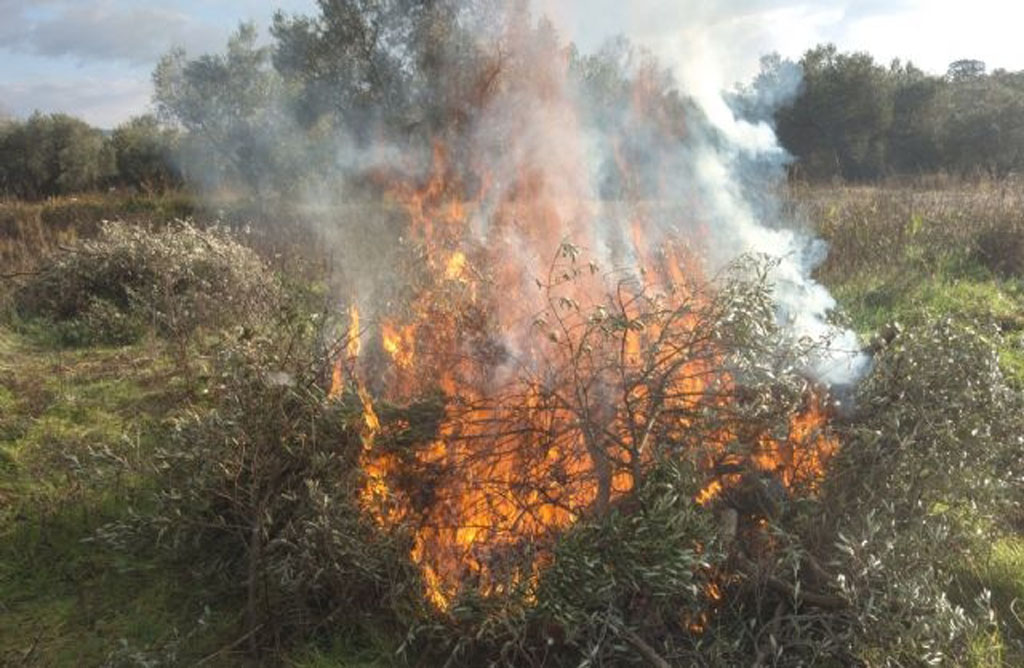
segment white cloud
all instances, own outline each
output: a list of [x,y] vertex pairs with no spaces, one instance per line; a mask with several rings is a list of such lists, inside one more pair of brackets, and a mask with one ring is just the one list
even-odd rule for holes
[[73,57],[84,63],[95,61],[121,61],[134,65],[150,63],[175,45],[202,46],[211,44],[223,36],[223,29],[180,10],[176,11],[152,4],[125,2],[121,0],[95,0],[75,2],[52,0],[40,8],[33,3],[21,3],[21,8],[9,8],[4,34],[6,50],[49,57]]
[[144,113],[149,105],[151,87],[147,78],[109,78],[82,77],[71,80],[60,80],[33,82],[0,83],[0,98],[15,116],[25,117],[37,109],[49,113],[63,112],[79,117],[95,126],[108,129],[112,128],[132,115]]
[[589,49],[613,34],[625,34],[678,66],[698,51],[713,62],[725,86],[755,73],[760,55],[774,50],[793,59],[818,43],[835,42],[842,50],[866,50],[884,64],[896,57],[911,61],[934,73],[943,73],[948,63],[959,58],[985,59],[991,68],[1024,69],[1024,49],[1020,49],[1019,29],[1024,21],[1024,4],[997,0],[976,0],[968,4],[955,0],[687,0],[534,0],[536,9],[551,16],[566,35]]
[[1024,69],[1024,49],[1020,48],[1020,28],[1024,19],[1024,4],[999,0],[975,0],[968,4],[956,0],[912,0],[899,11],[862,16],[843,27],[840,46],[868,51],[883,63],[897,57],[913,60],[918,66],[936,73],[944,72],[950,62],[964,57],[985,60],[991,68]]
[[182,46],[192,55],[223,50],[228,36],[242,20],[252,20],[267,27],[275,5],[291,11],[313,11],[315,0],[280,0],[272,4],[261,0],[27,0],[0,0],[0,106],[19,117],[37,111],[71,113],[107,129],[148,108],[152,90],[150,76],[158,58],[173,47]]

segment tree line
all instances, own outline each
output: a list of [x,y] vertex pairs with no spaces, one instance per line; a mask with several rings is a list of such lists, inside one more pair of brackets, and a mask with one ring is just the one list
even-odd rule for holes
[[[0,196],[34,199],[113,187],[151,191],[178,187],[187,181],[210,187],[240,187],[257,195],[299,188],[310,173],[323,176],[344,168],[346,158],[383,136],[415,144],[458,135],[482,106],[501,68],[523,66],[512,53],[484,49],[471,31],[487,29],[460,15],[459,3],[389,0],[368,11],[356,2],[323,3],[319,17],[276,15],[270,44],[260,44],[254,26],[242,25],[222,53],[191,59],[181,50],[165,55],[154,72],[156,113],[133,118],[108,134],[66,114],[35,114],[26,120],[0,120]],[[739,116],[772,122],[783,146],[792,155],[791,176],[802,179],[867,181],[893,176],[939,173],[1004,177],[1024,167],[1024,72],[988,71],[981,61],[959,60],[939,77],[897,60],[884,67],[866,53],[843,53],[831,44],[811,48],[796,62],[771,55],[762,59],[760,74],[729,97]],[[616,122],[613,110],[629,103],[641,81],[649,98],[663,107],[659,115],[683,129],[696,110],[675,87],[670,75],[620,37],[593,55],[580,55],[573,46],[563,49],[550,23],[530,24],[524,12],[522,29],[532,31],[536,52],[569,59],[569,69],[599,122]],[[624,179],[608,176],[613,191]]]
[[[887,66],[877,63],[869,53],[842,53],[833,45],[823,45],[810,50],[796,63],[772,55],[763,59],[760,75],[737,97],[756,100],[766,97],[783,82],[799,77],[800,84],[792,100],[773,111],[772,116],[781,144],[794,156],[793,173],[807,179],[875,180],[889,176],[946,173],[959,176],[985,175],[1000,178],[1024,169],[1024,71],[987,70],[985,63],[977,60],[953,61],[945,75],[929,75],[910,63],[896,60]],[[747,113],[758,114],[757,106],[748,104]]]
[[180,141],[180,133],[151,115],[136,116],[108,133],[68,114],[44,114],[37,112],[26,120],[0,120],[0,196],[31,200],[119,187],[129,187],[144,191],[162,191],[182,185],[183,176],[177,166],[176,155]]

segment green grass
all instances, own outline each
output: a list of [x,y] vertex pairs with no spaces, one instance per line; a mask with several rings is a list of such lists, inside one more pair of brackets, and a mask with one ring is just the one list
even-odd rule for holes
[[969,604],[979,596],[986,597],[995,613],[990,628],[976,638],[972,651],[977,666],[1011,666],[1024,665],[1024,536],[1006,536],[966,557],[962,563],[962,568],[957,577],[958,594],[963,604]]
[[950,317],[997,325],[1005,339],[999,351],[1004,372],[1024,382],[1024,281],[1017,279],[1010,280],[992,276],[979,276],[980,271],[970,275],[942,274],[908,274],[884,276],[877,275],[857,276],[833,286],[833,293],[861,335],[867,337],[893,321],[905,324],[943,317]]
[[350,635],[337,635],[324,644],[302,648],[289,657],[288,664],[297,668],[383,668],[396,664],[395,651],[396,636],[376,636],[365,633],[356,638]]
[[126,553],[96,542],[96,529],[124,517],[146,484],[144,461],[156,432],[152,427],[181,407],[181,396],[161,348],[149,342],[134,347],[60,350],[0,328],[0,664],[50,666],[103,665],[107,660],[194,658],[211,649],[232,620],[207,613],[201,591],[189,591],[188,577],[145,551]]

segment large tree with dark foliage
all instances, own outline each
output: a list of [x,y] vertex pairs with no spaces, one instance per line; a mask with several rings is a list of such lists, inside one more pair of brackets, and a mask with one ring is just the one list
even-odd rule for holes
[[105,142],[103,133],[80,120],[64,114],[45,115],[37,113],[24,122],[9,121],[0,127],[0,193],[26,199],[34,199],[94,189],[106,183],[113,173],[113,156]]
[[[781,142],[796,158],[794,173],[809,179],[843,178],[850,180],[872,180],[892,175],[944,172],[960,175],[984,174],[1000,178],[1024,167],[1024,74],[998,70],[988,74],[984,62],[966,59],[953,62],[944,76],[929,75],[909,63],[894,62],[885,68],[866,53],[841,53],[833,44],[810,49],[797,64],[777,58],[766,59],[752,92],[759,94],[788,68],[799,67],[804,74],[800,94],[773,115]],[[741,110],[751,116],[756,110],[748,97]]]
[[162,126],[155,116],[149,114],[132,118],[116,128],[110,138],[117,170],[117,180],[122,185],[129,186],[145,191],[163,191],[182,184],[181,174],[175,165],[174,153],[179,137],[173,129]]
[[811,49],[801,60],[804,76],[804,90],[794,105],[779,112],[777,117],[779,138],[800,161],[801,170],[816,175],[852,178],[868,178],[878,176],[884,171],[886,160],[886,135],[892,119],[891,84],[885,69],[877,65],[868,53],[842,54],[832,45]]

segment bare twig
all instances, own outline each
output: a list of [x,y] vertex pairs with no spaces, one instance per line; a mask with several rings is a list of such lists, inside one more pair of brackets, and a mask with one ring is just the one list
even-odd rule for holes
[[223,654],[231,651],[246,641],[263,627],[261,623],[231,643],[219,649],[196,662],[194,666],[201,666],[206,664]]
[[746,558],[740,556],[740,566],[750,577],[761,580],[770,588],[796,602],[809,604],[820,608],[832,610],[840,610],[848,607],[848,602],[841,597],[818,593],[797,588],[793,585],[771,575],[758,576],[756,566]]
[[656,668],[671,668],[671,665],[652,647],[638,635],[634,632],[627,628],[620,628],[618,631],[619,635],[638,651],[650,664]]
[[23,271],[0,274],[0,279],[5,280],[12,280],[23,277],[34,276],[40,275],[42,272],[38,270],[34,271]]

